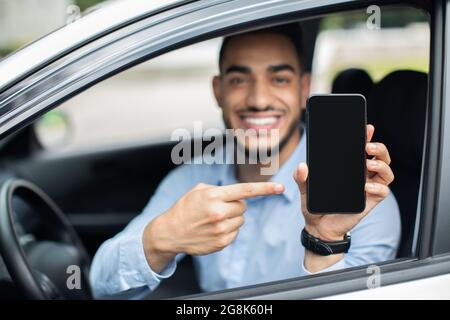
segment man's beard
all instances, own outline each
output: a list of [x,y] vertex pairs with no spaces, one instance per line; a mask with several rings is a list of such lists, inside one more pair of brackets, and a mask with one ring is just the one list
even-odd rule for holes
[[[294,134],[295,130],[301,130],[300,125],[300,117],[291,123],[287,133],[275,146],[266,147],[264,151],[267,154],[263,155],[269,158],[273,156],[278,156],[286,146],[288,144],[290,137]],[[235,151],[240,152],[244,153],[246,159],[251,159],[249,158],[256,155],[257,159],[256,159],[258,163],[261,162],[260,155],[259,145],[256,150],[250,150],[247,144],[242,145],[238,140],[236,136],[234,138]],[[230,121],[224,117],[223,119],[226,129],[235,130],[231,125]],[[237,153],[235,152],[235,156]]]

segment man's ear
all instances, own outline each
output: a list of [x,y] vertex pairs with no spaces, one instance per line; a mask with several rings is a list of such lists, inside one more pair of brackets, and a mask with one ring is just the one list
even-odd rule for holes
[[221,81],[221,77],[218,75],[217,75],[213,77],[212,83],[213,91],[217,104],[221,109],[222,107],[222,94]]
[[306,72],[301,75],[300,83],[301,85],[301,109],[305,109],[307,100],[310,94],[311,76],[311,74],[307,72]]

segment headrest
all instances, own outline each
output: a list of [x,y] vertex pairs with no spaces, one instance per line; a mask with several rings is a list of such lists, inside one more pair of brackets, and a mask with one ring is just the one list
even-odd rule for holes
[[402,161],[401,166],[416,170],[420,168],[423,145],[426,111],[427,89],[427,74],[421,72],[405,70],[399,70],[391,73],[386,76],[379,82],[375,84],[368,100],[368,113],[375,126],[375,139],[379,139],[388,146],[393,160]]
[[341,72],[337,75],[333,81],[332,89],[332,93],[358,93],[363,95],[367,98],[373,86],[373,82],[371,78],[367,72],[361,69],[352,68],[354,69],[347,69]]

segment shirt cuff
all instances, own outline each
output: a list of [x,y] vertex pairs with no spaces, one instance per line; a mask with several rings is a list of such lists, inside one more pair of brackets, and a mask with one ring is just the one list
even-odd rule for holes
[[302,265],[302,271],[304,275],[311,275],[316,274],[333,271],[343,269],[345,268],[345,255],[344,258],[343,258],[334,264],[328,267],[317,272],[311,272],[307,270],[304,264],[304,260],[303,258]]
[[122,284],[122,290],[139,287],[144,285],[148,286],[150,290],[154,290],[162,280],[171,277],[176,269],[177,264],[175,259],[172,259],[164,269],[159,273],[155,272],[148,263],[145,255],[143,243],[143,236],[144,228],[130,237],[122,241],[120,248],[120,265],[119,272],[123,281]]

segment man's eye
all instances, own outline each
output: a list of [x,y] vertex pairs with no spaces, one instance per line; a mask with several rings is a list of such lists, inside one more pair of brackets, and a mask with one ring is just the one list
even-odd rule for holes
[[289,79],[285,77],[275,77],[274,80],[275,83],[280,84],[286,84],[290,82],[290,79]]
[[244,83],[245,81],[245,79],[240,77],[234,77],[230,79],[230,83],[233,85],[239,85]]

